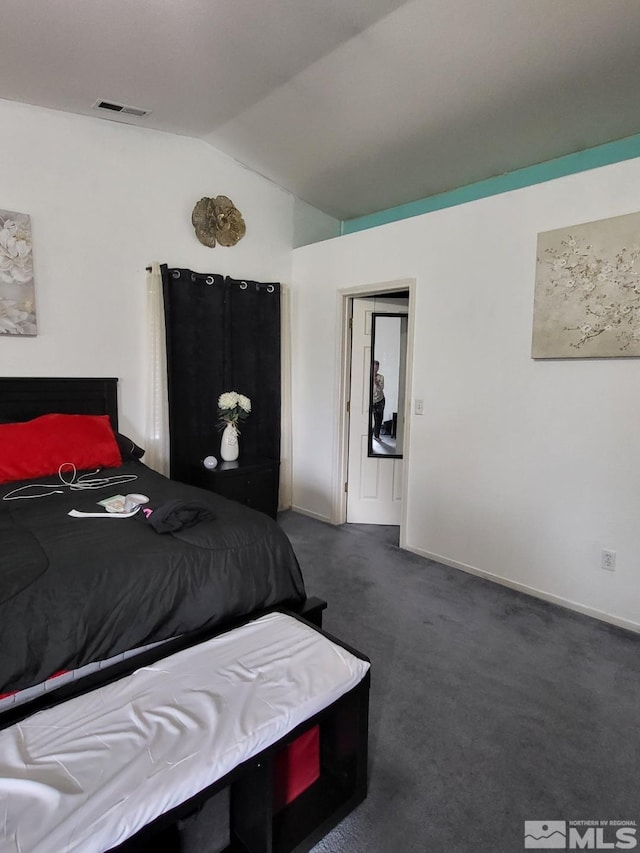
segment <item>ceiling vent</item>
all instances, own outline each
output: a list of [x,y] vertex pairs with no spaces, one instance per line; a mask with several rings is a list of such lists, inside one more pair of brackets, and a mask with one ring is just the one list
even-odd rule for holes
[[143,117],[150,114],[151,110],[120,104],[104,100],[98,100],[93,105],[94,108],[130,116]]

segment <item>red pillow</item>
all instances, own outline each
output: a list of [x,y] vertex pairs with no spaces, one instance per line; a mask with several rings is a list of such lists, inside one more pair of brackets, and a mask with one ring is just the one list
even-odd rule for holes
[[119,467],[123,461],[110,422],[109,415],[82,415],[48,414],[23,423],[0,424],[0,483],[41,477],[57,473],[62,463],[73,463],[78,471],[101,467]]

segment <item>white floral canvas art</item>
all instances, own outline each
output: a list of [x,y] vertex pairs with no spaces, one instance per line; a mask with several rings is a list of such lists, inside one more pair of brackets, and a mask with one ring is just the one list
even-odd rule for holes
[[640,212],[538,234],[532,349],[532,358],[567,358],[640,356]]
[[29,215],[0,209],[0,335],[14,335],[31,336],[37,334],[35,303],[35,289],[33,269],[31,222]]

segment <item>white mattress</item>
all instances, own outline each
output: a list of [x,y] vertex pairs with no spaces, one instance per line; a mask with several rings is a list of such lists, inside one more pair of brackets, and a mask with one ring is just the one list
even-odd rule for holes
[[342,696],[362,680],[370,666],[309,627],[288,616],[274,613],[137,671],[115,683],[36,714],[0,733],[0,853],[62,853],[69,850],[96,853],[116,846],[159,815],[191,797]]

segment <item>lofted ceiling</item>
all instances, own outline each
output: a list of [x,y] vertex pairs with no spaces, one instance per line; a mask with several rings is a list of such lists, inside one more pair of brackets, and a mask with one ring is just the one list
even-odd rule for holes
[[[640,132],[640,2],[633,0],[274,0],[3,0],[0,9],[0,97],[201,138],[333,217],[350,219]],[[99,98],[151,110],[141,119],[96,111],[93,105]]]

